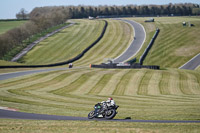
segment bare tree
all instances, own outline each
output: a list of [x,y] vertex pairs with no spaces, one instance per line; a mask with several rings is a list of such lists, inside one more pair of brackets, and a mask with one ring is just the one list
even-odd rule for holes
[[29,18],[29,15],[27,11],[23,8],[22,8],[19,13],[16,14],[16,18],[19,19],[24,19],[22,20],[27,19]]

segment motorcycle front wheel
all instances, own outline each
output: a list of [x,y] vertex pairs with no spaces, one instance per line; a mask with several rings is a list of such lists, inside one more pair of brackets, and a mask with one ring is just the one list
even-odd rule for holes
[[91,111],[88,115],[88,119],[93,119],[95,116],[95,111]]
[[105,118],[108,119],[113,119],[116,115],[117,114],[116,110],[112,109],[110,110],[108,110],[105,115]]

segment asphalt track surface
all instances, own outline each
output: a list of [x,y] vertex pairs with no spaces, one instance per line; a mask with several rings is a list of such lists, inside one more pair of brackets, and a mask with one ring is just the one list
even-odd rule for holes
[[195,70],[200,64],[200,53],[198,54],[186,63],[182,66],[178,69],[184,69]]
[[[0,118],[3,119],[22,119],[41,120],[70,120],[87,121],[91,120],[86,117],[80,117],[64,116],[50,115],[40,114],[28,113],[15,111],[5,110],[0,109]],[[135,31],[135,35],[136,39],[132,42],[128,49],[117,58],[116,57],[115,62],[121,62],[126,60],[133,56],[139,51],[143,44],[146,36],[145,32],[142,26],[139,24],[135,22],[127,20],[122,20],[129,23],[133,26],[134,25],[138,25],[136,26],[134,26]],[[4,80],[21,76],[30,74],[44,72],[50,71],[65,70],[69,68],[55,68],[51,69],[46,69],[36,70],[17,72],[2,74],[0,74],[0,80]],[[200,123],[200,121],[193,121],[179,120],[181,121],[173,120],[140,120],[122,119],[114,119],[108,121],[127,122],[134,122],[153,123]],[[94,120],[103,121],[107,121],[109,120],[101,119],[91,119]],[[137,30],[137,27],[138,27],[139,30]],[[74,68],[72,69],[76,69],[78,68]]]
[[52,115],[38,114],[28,113],[20,112],[5,110],[0,109],[0,119],[20,119],[37,120],[65,120],[82,121],[94,121],[92,120],[99,121],[106,121],[123,122],[135,122],[152,123],[200,123],[200,121],[180,121],[164,120],[139,120],[123,119],[117,119],[107,120],[103,118],[95,119],[89,119],[86,117],[80,117],[64,116]]
[[31,74],[43,72],[54,71],[61,70],[65,70],[69,68],[54,68],[52,69],[46,69],[34,70],[26,71],[14,72],[10,73],[0,74],[0,80],[4,80],[17,77],[26,75]]
[[114,61],[115,63],[124,62],[126,61],[137,54],[141,48],[144,43],[144,42],[146,38],[146,33],[144,27],[140,24],[134,21],[121,19],[117,19],[123,21],[129,24],[133,27],[134,31],[134,38],[130,45],[129,46],[121,55],[114,59]]

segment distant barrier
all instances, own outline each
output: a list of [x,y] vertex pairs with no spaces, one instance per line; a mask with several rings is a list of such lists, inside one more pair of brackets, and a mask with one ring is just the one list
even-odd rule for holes
[[98,68],[113,69],[140,69],[144,68],[149,69],[154,69],[159,70],[160,68],[160,66],[156,66],[144,65],[146,66],[138,64],[134,64],[129,66],[118,66],[115,64],[107,64],[95,65],[91,64],[93,65],[89,65],[93,68]]
[[140,56],[140,61],[139,61],[142,66],[144,60],[146,57],[154,42],[159,33],[160,30],[157,28],[155,33],[148,46],[145,50],[141,57]]
[[65,65],[73,62],[78,60],[82,57],[83,57],[84,54],[88,51],[96,44],[101,40],[104,35],[105,32],[108,24],[106,20],[103,20],[105,23],[104,27],[100,36],[89,46],[78,55],[75,57],[66,61],[52,64],[42,65],[20,65],[4,66],[0,66],[0,68],[31,68],[46,67],[51,67]]

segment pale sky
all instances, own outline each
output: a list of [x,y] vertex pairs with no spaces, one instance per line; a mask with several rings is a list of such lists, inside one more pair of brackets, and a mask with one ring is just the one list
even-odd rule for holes
[[78,5],[92,5],[96,6],[101,5],[125,5],[132,4],[137,5],[150,4],[154,4],[161,5],[159,4],[178,3],[193,3],[200,4],[200,0],[0,0],[0,19],[8,19],[15,18],[16,13],[18,13],[22,7],[23,8],[27,11],[30,12],[36,7],[51,6],[58,6],[62,5],[66,6],[71,5],[77,6]]

